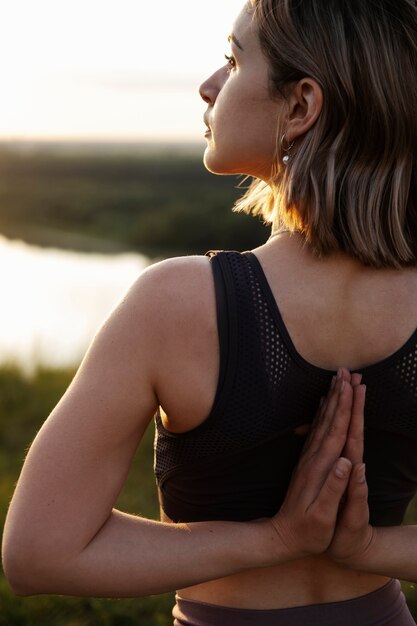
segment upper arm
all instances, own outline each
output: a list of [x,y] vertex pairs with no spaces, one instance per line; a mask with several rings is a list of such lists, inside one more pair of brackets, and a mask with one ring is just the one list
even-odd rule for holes
[[84,548],[107,519],[127,476],[132,459],[138,444],[158,405],[156,385],[159,355],[166,341],[166,333],[164,301],[175,293],[175,263],[164,262],[151,267],[142,274],[96,335],[72,383],[37,435],[29,451],[10,507],[4,535],[6,550],[5,556],[24,549],[26,558],[38,558],[47,550],[51,558],[63,558]]

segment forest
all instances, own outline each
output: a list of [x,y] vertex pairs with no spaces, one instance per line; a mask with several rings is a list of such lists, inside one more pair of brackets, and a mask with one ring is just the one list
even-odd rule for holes
[[202,149],[178,147],[128,148],[79,146],[39,145],[32,149],[3,144],[0,148],[0,233],[12,238],[21,238],[30,243],[106,251],[122,249],[140,251],[152,257],[169,256],[180,254],[203,254],[210,249],[248,249],[265,242],[271,230],[257,218],[232,212],[233,203],[243,194],[245,182],[236,177],[215,176],[207,172],[202,162]]

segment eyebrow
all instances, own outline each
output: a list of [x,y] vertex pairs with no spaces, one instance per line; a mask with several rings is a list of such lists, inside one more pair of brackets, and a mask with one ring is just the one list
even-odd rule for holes
[[240,50],[244,51],[244,50],[241,44],[237,38],[232,34],[228,36],[228,42],[233,41],[233,42]]

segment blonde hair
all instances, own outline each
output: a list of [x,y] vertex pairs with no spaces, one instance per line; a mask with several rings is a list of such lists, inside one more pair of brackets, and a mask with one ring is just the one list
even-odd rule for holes
[[[412,0],[252,0],[253,18],[257,24],[261,46],[270,66],[271,95],[285,99],[299,80],[309,76],[317,81],[323,92],[323,109],[316,123],[297,143],[287,166],[282,165],[283,150],[278,148],[275,170],[269,185],[256,178],[234,209],[258,214],[276,230],[282,228],[299,231],[319,256],[341,249],[373,267],[399,267],[417,264],[417,8]],[[277,137],[281,136],[283,129],[277,129]]]

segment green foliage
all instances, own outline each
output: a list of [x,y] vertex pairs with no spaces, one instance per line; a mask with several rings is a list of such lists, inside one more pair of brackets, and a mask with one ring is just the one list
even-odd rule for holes
[[[30,377],[14,366],[2,366],[0,370],[0,492],[1,529],[4,524],[5,513],[23,461],[24,453],[45,419],[67,388],[74,374],[72,370],[38,368]],[[0,573],[0,626],[41,626],[48,624],[55,626],[172,626],[171,612],[174,601],[173,593],[149,598],[113,600],[51,596],[20,598],[13,595],[9,590],[4,576]],[[132,466],[130,474],[116,505],[119,509],[156,519],[158,515],[158,505],[152,468],[154,430],[152,426],[146,432]],[[406,582],[402,584],[411,610],[417,617],[417,590],[414,585]],[[415,523],[417,519],[417,499],[409,506],[406,523]]]
[[81,598],[50,596],[43,596],[24,598],[16,598],[8,591],[6,581],[1,577],[0,582],[0,626],[139,626],[172,626],[171,612],[174,601],[170,594],[143,599],[103,600],[91,598]]
[[[9,236],[22,238],[34,243],[57,243],[65,247],[66,239],[61,234],[77,234],[95,239],[98,245],[120,246],[146,253],[152,256],[182,254],[202,254],[211,249],[247,249],[262,244],[268,236],[270,230],[256,218],[231,212],[232,206],[244,190],[236,188],[239,181],[234,177],[213,176],[204,169],[201,153],[168,152],[164,150],[148,153],[142,151],[116,154],[103,149],[89,152],[43,150],[27,151],[0,150],[0,231]],[[73,247],[74,237],[69,239],[69,247]]]
[[[63,394],[74,376],[74,370],[38,368],[32,375],[26,375],[14,365],[0,367],[0,527],[3,528],[6,511],[23,462],[25,452],[45,419]],[[20,598],[10,592],[3,574],[0,574],[0,626],[139,626],[172,626],[171,610],[174,603],[173,593],[149,598],[113,600],[51,596]],[[129,477],[116,505],[119,509],[156,519],[158,515],[158,504],[152,468],[153,460],[153,427],[149,427],[136,455]]]

